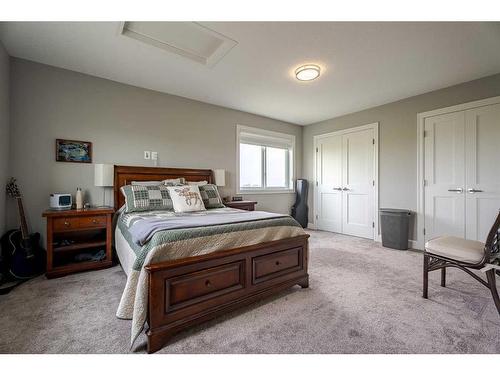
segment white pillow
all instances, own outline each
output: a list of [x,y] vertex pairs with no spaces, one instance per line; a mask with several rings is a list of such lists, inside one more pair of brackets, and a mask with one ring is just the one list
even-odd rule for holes
[[161,181],[133,181],[132,180],[131,185],[136,186],[154,186],[163,185],[163,182]]
[[187,184],[189,185],[198,186],[207,185],[208,183],[208,181],[204,181],[206,180],[202,181],[188,181]]
[[173,204],[174,211],[179,213],[183,212],[202,211],[206,210],[197,185],[185,185],[179,186],[167,187],[170,196],[172,200]]
[[184,178],[177,178],[175,179],[166,179],[160,182],[160,184],[169,185],[177,185],[186,183]]

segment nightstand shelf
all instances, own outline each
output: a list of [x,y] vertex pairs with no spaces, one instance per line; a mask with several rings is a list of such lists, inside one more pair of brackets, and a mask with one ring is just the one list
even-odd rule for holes
[[55,278],[60,277],[79,272],[108,268],[113,265],[111,261],[85,261],[83,262],[73,263],[65,265],[61,265],[53,268],[51,271],[46,273],[47,278]]
[[[111,240],[112,236],[112,217],[114,210],[110,208],[94,209],[59,211],[45,211],[42,216],[47,218],[47,268],[46,277],[51,278],[58,277],[78,272],[109,267],[112,265]],[[101,258],[97,255],[103,255],[103,259],[95,260],[90,258]]]
[[93,241],[78,243],[73,244],[69,245],[59,246],[53,246],[53,250],[54,252],[65,251],[71,251],[90,248],[98,247],[102,247],[106,246],[106,242],[107,241],[104,240],[100,241]]

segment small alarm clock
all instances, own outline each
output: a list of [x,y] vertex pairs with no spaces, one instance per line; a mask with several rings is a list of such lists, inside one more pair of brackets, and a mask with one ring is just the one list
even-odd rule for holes
[[72,195],[70,194],[52,193],[54,194],[50,194],[50,201],[49,203],[50,209],[55,210],[67,210],[71,209],[72,205]]

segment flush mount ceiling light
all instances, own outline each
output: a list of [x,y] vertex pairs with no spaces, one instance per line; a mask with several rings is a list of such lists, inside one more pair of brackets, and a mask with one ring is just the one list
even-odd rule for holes
[[319,77],[320,73],[320,67],[316,65],[312,64],[307,64],[309,65],[305,65],[298,67],[295,71],[295,75],[298,80],[303,81],[310,81],[315,79]]

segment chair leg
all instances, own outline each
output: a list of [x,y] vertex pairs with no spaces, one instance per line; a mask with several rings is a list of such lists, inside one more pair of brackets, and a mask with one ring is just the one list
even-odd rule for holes
[[428,297],[428,276],[429,260],[429,256],[426,254],[424,254],[423,271],[423,298],[427,299]]
[[495,269],[491,269],[486,272],[486,274],[490,290],[492,294],[495,305],[499,314],[500,314],[500,299],[496,285],[495,274]]
[[441,285],[442,287],[446,287],[446,268],[443,267],[441,270]]

